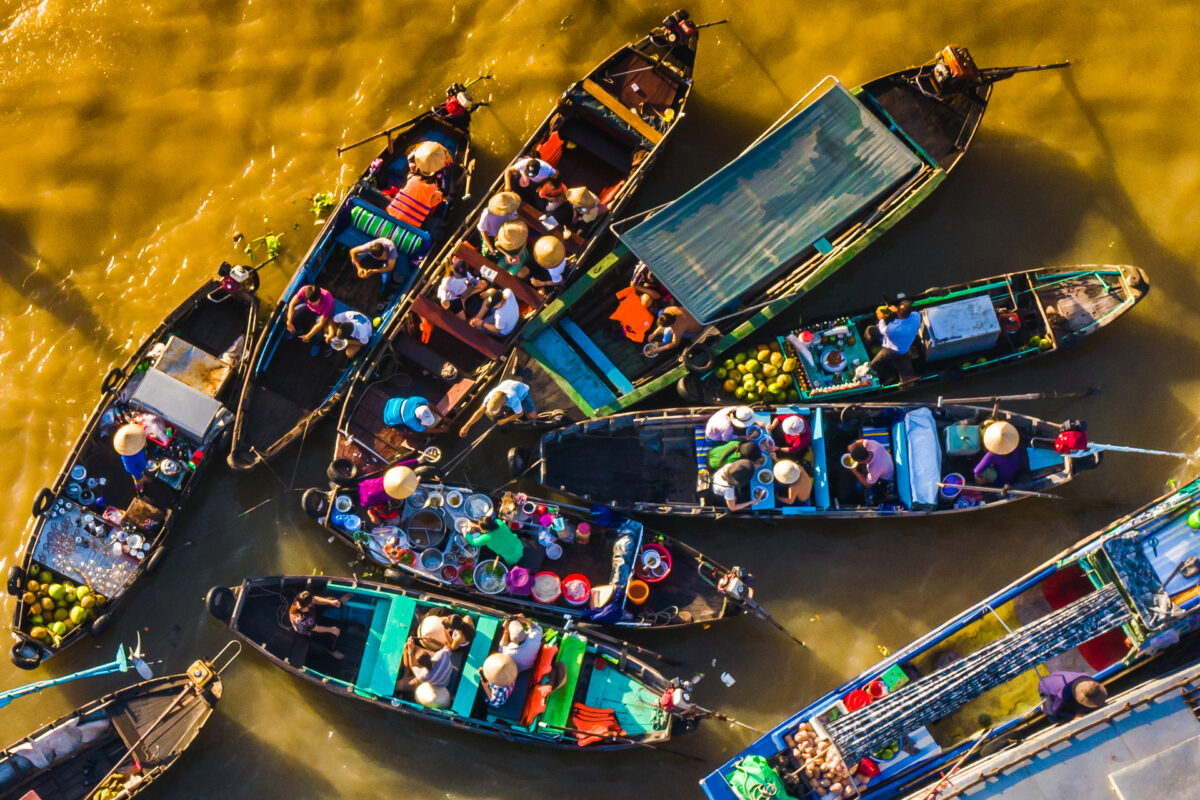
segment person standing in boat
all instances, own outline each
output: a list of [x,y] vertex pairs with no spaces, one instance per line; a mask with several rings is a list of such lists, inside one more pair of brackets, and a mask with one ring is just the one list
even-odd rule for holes
[[860,366],[855,373],[860,377],[865,376],[869,370],[887,364],[895,370],[902,384],[916,379],[908,353],[921,329],[921,316],[913,313],[911,301],[904,300],[895,306],[880,306],[876,311],[878,325],[866,327],[864,334],[867,342],[880,348],[868,364]]
[[113,447],[119,455],[124,469],[132,477],[136,492],[140,495],[144,490],[144,480],[148,465],[148,458],[145,451],[145,447],[147,439],[143,427],[136,423],[129,423],[119,428],[114,436]]
[[1053,722],[1067,722],[1078,716],[1103,707],[1107,700],[1107,692],[1104,686],[1088,674],[1066,671],[1056,671],[1038,681],[1038,692],[1043,699],[1042,712]]
[[1020,469],[1020,457],[1018,447],[1020,438],[1018,429],[1008,421],[996,420],[987,424],[982,437],[986,453],[972,470],[976,483],[982,485],[1006,486],[1011,484]]
[[[328,290],[312,285],[307,285],[302,287],[290,301],[287,312],[286,325],[288,333],[299,338],[308,344],[322,332],[326,324],[332,318],[334,309],[334,298]],[[313,356],[319,352],[319,348],[315,346]]]
[[391,272],[394,268],[399,254],[395,243],[385,237],[381,237],[351,249],[349,253],[350,258],[356,268],[358,277],[364,279],[374,275],[380,275],[382,282],[386,284]]
[[536,409],[531,398],[531,391],[529,385],[517,380],[508,379],[501,382],[490,392],[485,397],[481,406],[462,427],[459,432],[460,437],[465,437],[473,426],[485,413],[497,425],[503,425],[522,420],[531,420],[536,418]]
[[490,256],[495,250],[495,238],[504,224],[518,219],[518,212],[521,201],[519,196],[515,192],[505,191],[493,195],[489,200],[487,206],[481,214],[477,227],[481,237],[481,252],[486,256]]

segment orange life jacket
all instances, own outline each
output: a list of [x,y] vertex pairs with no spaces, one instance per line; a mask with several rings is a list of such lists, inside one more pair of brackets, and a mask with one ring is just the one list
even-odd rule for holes
[[413,175],[404,187],[398,191],[389,204],[387,211],[391,216],[417,228],[421,228],[426,219],[432,211],[442,200],[442,194],[433,182],[424,180],[420,176]]

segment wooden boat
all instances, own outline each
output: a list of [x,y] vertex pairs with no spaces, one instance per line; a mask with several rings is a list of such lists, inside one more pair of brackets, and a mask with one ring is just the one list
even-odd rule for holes
[[[874,307],[816,322],[807,322],[769,340],[784,374],[794,373],[783,399],[804,402],[880,395],[955,379],[1055,352],[1106,327],[1138,303],[1148,292],[1150,282],[1142,270],[1133,266],[1079,265],[1015,272],[945,288],[935,288],[909,299],[922,317],[922,331],[911,352],[912,375],[902,384],[895,370],[871,368],[863,377],[846,367],[835,371],[821,366],[820,359],[832,349],[852,362],[869,363],[870,354],[864,344],[865,330],[877,324]],[[746,399],[752,403],[760,398],[729,390],[736,365],[728,358],[702,377],[698,393],[707,405]],[[796,341],[809,350],[809,357],[797,351]],[[752,358],[758,351],[753,344],[744,351]],[[811,345],[799,340],[808,333]]]
[[[555,165],[566,186],[587,186],[607,208],[606,214],[564,240],[569,268],[560,287],[537,289],[500,268],[482,253],[478,223],[489,199],[505,187],[503,175],[495,181],[434,264],[443,268],[454,258],[462,258],[471,275],[497,288],[511,290],[521,309],[516,327],[508,336],[495,337],[442,307],[436,296],[443,270],[438,269],[416,293],[410,310],[385,332],[387,343],[356,377],[341,412],[335,455],[343,475],[350,466],[360,475],[375,474],[409,450],[425,447],[428,436],[383,424],[383,405],[396,396],[424,395],[452,426],[501,373],[521,329],[544,308],[552,305],[556,290],[578,278],[607,229],[637,191],[683,116],[690,93],[698,33],[667,42],[659,29],[639,41],[622,46],[564,92],[553,109],[513,159],[534,155]],[[529,226],[529,248],[540,236],[564,230],[547,228],[540,211],[525,198],[517,214]]]
[[[686,194],[632,228],[617,231],[621,243],[524,331],[521,347],[586,415],[598,417],[615,413],[692,374],[709,372],[720,356],[777,317],[926,199],[963,157],[983,117],[994,83],[1019,72],[1043,67],[978,70],[966,48],[950,46],[928,64],[891,73],[851,90],[827,77],[735,159]],[[691,344],[664,355],[647,355],[644,345],[654,326],[653,311],[669,305],[682,308],[703,327]],[[636,280],[639,295],[654,292],[649,310],[629,291]]]
[[[437,591],[462,596],[474,602],[547,618],[572,618],[624,628],[668,628],[704,624],[757,609],[747,573],[738,568],[726,569],[678,539],[646,531],[639,522],[611,514],[608,509],[593,510],[520,494],[505,493],[490,497],[463,486],[424,483],[405,502],[397,520],[373,527],[354,487],[309,490],[303,497],[303,507],[342,542],[356,548],[365,559],[383,568],[389,582],[417,581],[433,585]],[[561,592],[540,602],[523,582],[499,581],[488,592],[475,585],[474,567],[489,558],[456,534],[457,526],[476,520],[484,509],[493,510],[522,538],[527,553],[520,566],[530,576],[546,572],[565,581],[568,575],[583,575],[595,598],[572,604]],[[538,538],[561,524],[563,535],[552,534],[560,554],[552,559]],[[648,598],[636,603],[628,597],[629,583],[639,579],[648,588]],[[650,570],[640,559],[653,549],[656,566]],[[547,527],[540,523],[543,513],[552,517]],[[584,523],[587,539],[575,534]],[[619,609],[600,614],[610,603]],[[745,593],[729,591],[740,583]]]
[[[941,514],[990,507],[1058,487],[1099,463],[1099,453],[1077,456],[1061,455],[1052,447],[1063,426],[995,408],[911,403],[907,404],[829,404],[756,408],[754,436],[765,436],[764,427],[781,417],[800,414],[813,438],[803,460],[810,460],[813,489],[807,502],[788,505],[778,502],[770,455],[766,450],[749,489],[758,502],[735,513],[709,491],[711,443],[705,437],[705,425],[718,408],[689,408],[630,413],[571,425],[544,435],[540,443],[542,485],[626,512],[687,516],[816,517],[867,517]],[[942,484],[973,478],[973,468],[980,458],[979,423],[994,419],[1011,423],[1019,431],[1019,470],[1007,487],[980,486],[974,483],[943,488]],[[889,451],[895,468],[893,479],[877,483],[865,497],[854,475],[839,462],[850,444],[859,439],[873,440]]]
[[[103,395],[51,486],[40,491],[33,503],[33,516],[18,561],[7,574],[7,590],[16,600],[11,632],[16,640],[10,655],[17,666],[29,669],[89,633],[97,636],[109,625],[115,608],[135,581],[156,568],[165,554],[164,543],[180,512],[203,473],[226,445],[233,415],[224,405],[241,381],[256,329],[258,301],[251,290],[254,276],[234,268],[246,283],[230,280],[228,265],[223,265],[219,276],[207,282],[165,318],[122,367],[111,369],[102,382]],[[89,586],[94,603],[83,625],[64,619],[65,634],[33,638],[32,629],[49,627],[56,609],[32,608],[29,583]],[[125,422],[137,417],[150,434],[146,449],[153,469],[139,495],[113,447],[112,434]]]
[[1100,530],[788,718],[700,782],[711,800],[734,800],[734,771],[741,758],[755,755],[768,760],[791,798],[830,797],[827,787],[818,792],[796,758],[795,737],[802,738],[801,754],[812,743],[835,754],[816,781],[832,778],[846,787],[845,764],[855,771],[852,790],[843,796],[877,800],[902,796],[926,784],[966,756],[979,756],[979,744],[997,745],[1043,719],[1037,681],[1050,672],[1064,670],[1089,674],[1112,687],[1119,677],[1126,687],[1139,678],[1141,667],[1197,628],[1200,585],[1185,561],[1200,554],[1189,516],[1200,506],[1200,482],[1193,482]]
[[[229,462],[235,469],[246,470],[274,457],[326,415],[344,395],[347,385],[382,338],[381,330],[402,312],[429,256],[445,241],[448,219],[466,192],[470,167],[469,108],[451,117],[445,104],[412,119],[404,128],[388,130],[388,143],[333,212],[280,297],[257,344],[239,398]],[[311,283],[329,291],[335,299],[334,314],[357,310],[373,321],[372,339],[352,360],[337,352],[328,357],[312,355],[313,346],[287,332],[287,307],[299,290]],[[399,220],[388,211],[391,194],[406,183],[409,152],[426,140],[443,145],[454,160],[437,174],[437,183],[445,198],[419,228]],[[348,251],[381,236],[393,240],[400,254],[386,284],[377,277],[359,278]]]
[[209,661],[196,660],[186,673],[147,680],[127,687],[86,704],[0,751],[0,799],[7,800],[42,798],[46,800],[115,800],[139,795],[165,773],[188,748],[211,715],[223,689],[220,673],[227,661],[219,668]]
[[[279,667],[329,691],[380,708],[514,741],[567,749],[607,750],[652,745],[693,729],[696,722],[659,711],[658,700],[672,685],[658,672],[623,649],[580,633],[544,626],[547,639],[538,657],[542,665],[520,673],[507,705],[491,709],[485,702],[477,671],[498,644],[502,616],[487,608],[430,594],[366,581],[308,576],[275,576],[246,579],[238,588],[214,587],[207,600],[210,611],[236,634]],[[396,692],[403,647],[423,616],[438,608],[471,616],[476,630],[469,645],[454,651],[454,674],[448,687],[452,700],[447,708],[425,707],[415,702],[411,691]],[[329,634],[307,635],[297,634],[288,622],[287,607],[302,589],[317,596],[347,598],[341,607],[323,606],[317,624],[341,627],[335,644]],[[594,719],[614,719],[622,734],[590,735]],[[541,684],[546,673],[562,673],[562,682],[547,696],[533,684]],[[331,645],[344,655],[340,660],[330,656]]]

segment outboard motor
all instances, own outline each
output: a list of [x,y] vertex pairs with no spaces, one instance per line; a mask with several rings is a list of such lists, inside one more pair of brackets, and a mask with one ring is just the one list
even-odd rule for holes
[[980,72],[967,48],[955,45],[948,45],[938,54],[933,70],[933,81],[936,89],[940,92],[956,84],[975,84],[982,83],[983,79]]
[[450,120],[458,120],[469,115],[477,103],[467,92],[464,86],[460,83],[455,83],[446,89],[446,99],[442,106],[436,110],[439,115]]
[[209,294],[209,299],[215,302],[222,302],[230,296],[243,292],[252,293],[256,291],[259,281],[257,271],[249,266],[231,266],[227,262],[223,262],[218,269],[217,275],[221,280],[220,288],[215,290]]
[[675,678],[670,681],[666,689],[660,697],[659,706],[662,710],[672,715],[684,718],[698,715],[701,710],[692,702],[692,696],[695,684],[703,677],[698,675],[690,680],[682,680]]
[[719,593],[729,597],[739,603],[751,604],[753,600],[753,589],[748,582],[753,578],[739,567],[735,566],[718,581],[717,588]]
[[684,43],[697,35],[699,29],[691,19],[689,12],[680,8],[664,19],[658,28],[654,29],[650,34],[655,45],[662,47],[673,46]]

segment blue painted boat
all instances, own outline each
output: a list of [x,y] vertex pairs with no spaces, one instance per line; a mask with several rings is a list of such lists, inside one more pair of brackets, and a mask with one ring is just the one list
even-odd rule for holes
[[[469,138],[469,109],[450,117],[445,105],[415,117],[406,127],[389,132],[388,145],[354,185],[330,217],[280,297],[255,348],[239,400],[228,461],[234,469],[246,470],[277,455],[338,404],[354,375],[383,338],[380,331],[403,312],[424,265],[447,235],[447,220],[466,191],[470,153]],[[372,337],[353,359],[328,351],[319,335],[311,344],[287,332],[288,305],[301,289],[312,284],[329,291],[334,296],[334,315],[356,310],[372,322]],[[410,153],[421,143],[432,141],[445,147],[452,160],[435,177],[443,198],[418,228],[397,218],[392,196],[407,180]],[[348,251],[380,237],[392,240],[400,255],[386,281],[376,274],[360,279]]]
[[711,800],[739,799],[739,763],[750,756],[764,758],[789,797],[818,798],[846,796],[877,800],[905,795],[933,781],[943,769],[970,754],[985,734],[990,744],[1017,736],[1043,719],[1038,679],[1058,670],[1086,673],[1107,684],[1138,677],[1135,671],[1200,625],[1200,574],[1187,559],[1200,555],[1200,536],[1191,524],[1200,505],[1199,479],[1100,530],[793,715],[702,780],[700,785]]

